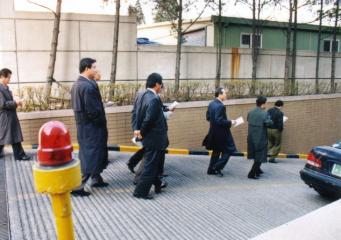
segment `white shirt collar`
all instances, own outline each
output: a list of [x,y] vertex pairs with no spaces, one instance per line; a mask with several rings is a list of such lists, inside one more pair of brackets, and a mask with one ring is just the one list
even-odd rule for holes
[[147,90],[152,91],[157,97],[157,94],[155,90],[151,88],[147,88]]
[[220,101],[222,103],[224,102],[219,98],[217,97],[216,99]]
[[90,81],[92,81],[92,80],[85,76],[81,74],[79,75],[85,78]]

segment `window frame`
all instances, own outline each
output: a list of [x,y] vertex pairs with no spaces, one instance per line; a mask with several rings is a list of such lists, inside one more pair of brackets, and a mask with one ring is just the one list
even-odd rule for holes
[[[243,32],[241,32],[240,35],[240,48],[252,48],[252,39],[253,33]],[[248,47],[246,44],[242,44],[242,36],[245,35],[249,35],[250,37],[250,43]],[[257,35],[261,36],[260,37],[260,44],[259,48],[262,49],[263,47],[263,34],[261,33]]]
[[[331,53],[332,51],[333,45],[332,47],[333,43],[333,39],[329,39],[330,38],[326,39],[323,39],[323,46],[322,44],[323,48],[323,52],[327,52]],[[329,51],[325,51],[324,49],[324,45],[326,41],[329,41],[330,43],[330,47]],[[338,42],[337,47],[338,47],[336,52],[340,52],[340,40],[338,39],[336,39],[337,44]]]

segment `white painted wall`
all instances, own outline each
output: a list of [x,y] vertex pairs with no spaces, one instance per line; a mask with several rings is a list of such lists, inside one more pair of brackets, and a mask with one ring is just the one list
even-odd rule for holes
[[[35,82],[44,82],[46,77],[53,23],[53,14],[41,13],[25,13],[14,12],[8,1],[0,1],[0,68],[7,67],[14,71],[12,83],[19,83],[18,87],[24,84],[31,84]],[[99,15],[64,14],[62,18],[56,67],[55,78],[59,81],[73,82],[78,77],[78,64],[80,59],[84,57],[92,57],[97,59],[99,68],[102,73],[103,80],[108,80],[110,76],[113,39],[114,17]],[[136,46],[136,26],[135,19],[131,17],[121,17],[120,30],[118,65],[117,79],[127,81],[144,81],[151,72],[159,72],[168,80],[174,79],[176,46]],[[216,49],[212,47],[193,47],[185,46],[182,51],[181,78],[193,80],[207,80],[215,78],[216,60]],[[259,58],[258,77],[263,78],[284,78],[285,51],[271,50],[262,50]],[[297,58],[297,77],[313,79],[315,70],[315,53],[299,51]],[[240,68],[238,74],[238,78],[251,78],[252,63],[250,49],[239,49],[240,59]],[[231,65],[232,57],[230,49],[224,49],[222,60],[222,78],[230,79],[231,75]],[[321,53],[320,77],[329,78],[331,61],[329,53]],[[337,54],[336,66],[341,66],[341,55]],[[335,76],[341,78],[341,68],[337,67]]]

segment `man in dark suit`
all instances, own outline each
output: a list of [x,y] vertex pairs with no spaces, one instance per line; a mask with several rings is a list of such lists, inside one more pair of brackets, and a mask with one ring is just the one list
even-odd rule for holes
[[168,127],[163,112],[163,105],[158,95],[163,87],[161,74],[153,73],[148,76],[146,85],[147,89],[143,95],[139,104],[136,109],[136,125],[138,130],[134,132],[142,141],[143,146],[145,150],[144,155],[144,166],[139,180],[137,184],[133,195],[138,198],[149,199],[154,198],[149,193],[150,189],[153,184],[155,185],[155,192],[159,192],[161,188],[161,182],[158,176],[161,162],[165,155],[165,151],[169,144],[167,135]]
[[92,179],[91,187],[104,187],[108,185],[108,183],[104,182],[101,176],[101,174],[108,164],[108,156],[107,143],[108,135],[106,118],[101,96],[100,92],[94,78],[97,72],[96,65],[96,60],[89,58],[84,58],[80,61],[79,72],[80,70],[80,75],[78,79],[73,85],[71,91],[71,99],[72,107],[74,112],[77,129],[77,137],[80,148],[79,153],[79,157],[81,162],[82,180],[82,185],[78,188],[72,191],[73,196],[87,196],[91,194],[84,190],[84,186],[88,179]]
[[[138,92],[138,93],[135,99],[132,112],[131,121],[132,128],[134,133],[134,137],[137,137],[137,133],[139,130],[137,126],[136,113],[138,107],[141,103],[141,100],[146,93],[146,89],[145,91]],[[143,146],[141,149],[140,149],[134,154],[130,158],[127,163],[128,169],[133,173],[135,173],[135,169],[134,169],[143,158],[145,150]],[[160,174],[162,177],[164,170],[163,172],[164,166],[164,158],[161,165],[160,166]],[[163,112],[166,112],[170,111],[167,106],[163,105]],[[138,180],[139,176],[137,176],[136,180],[137,178]],[[141,171],[142,169],[143,165],[142,167],[141,165]],[[136,181],[133,182],[136,183]]]
[[268,113],[273,122],[272,126],[268,128],[268,155],[270,155],[269,163],[277,163],[276,158],[277,158],[281,148],[281,143],[283,127],[283,119],[284,115],[281,109],[284,105],[283,101],[279,100],[277,100],[274,107],[270,108],[268,111]]
[[207,172],[207,174],[212,175],[223,176],[222,170],[227,163],[232,153],[237,151],[234,142],[230,129],[235,122],[235,120],[229,120],[226,113],[226,108],[223,102],[227,97],[224,88],[220,87],[216,89],[215,94],[216,99],[209,104],[208,109],[206,115],[207,121],[211,122],[208,134],[205,138],[203,144],[208,150],[213,150],[211,158]]

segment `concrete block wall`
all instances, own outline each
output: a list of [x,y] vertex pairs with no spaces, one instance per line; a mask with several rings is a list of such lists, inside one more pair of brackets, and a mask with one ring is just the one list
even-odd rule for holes
[[[318,145],[330,145],[341,139],[341,94],[335,94],[331,95],[323,95],[292,97],[285,97],[281,98],[285,103],[284,109],[285,115],[290,119],[286,122],[283,136],[283,153],[307,153],[311,147]],[[182,103],[169,120],[169,131],[170,147],[179,148],[191,148],[200,149],[202,141],[208,130],[208,123],[205,119],[205,115],[209,101],[195,102]],[[72,110],[59,110],[55,111],[28,113],[18,113],[24,136],[25,144],[31,144],[38,143],[38,132],[41,125],[50,120],[56,120],[63,121],[70,129],[73,142],[76,142],[76,129]],[[123,107],[111,107],[106,109],[109,133],[109,144],[118,144],[131,145],[132,132],[130,126],[131,110],[132,106],[125,106]],[[242,115],[246,121],[248,111],[252,109],[255,105],[255,99],[237,99],[226,101],[228,115],[232,120]],[[232,129],[233,136],[237,146],[240,151],[246,151],[247,123]],[[268,107],[271,107],[278,98],[268,98]]]

